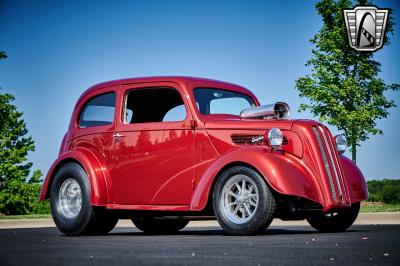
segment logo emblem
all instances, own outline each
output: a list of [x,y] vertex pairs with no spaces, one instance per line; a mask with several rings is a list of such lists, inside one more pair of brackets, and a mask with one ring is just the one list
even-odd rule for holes
[[346,26],[348,36],[349,46],[358,51],[375,51],[381,48],[383,44],[383,42],[388,14],[389,9],[379,9],[374,6],[358,6],[353,9],[343,9]]
[[251,142],[252,143],[257,143],[263,141],[264,141],[264,136],[260,135],[262,136],[258,136],[252,137]]

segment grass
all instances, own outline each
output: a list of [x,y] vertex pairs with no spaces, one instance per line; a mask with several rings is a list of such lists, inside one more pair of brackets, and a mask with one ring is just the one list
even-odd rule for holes
[[29,214],[27,215],[0,215],[0,220],[3,219],[37,219],[46,218],[50,218],[52,217],[51,214]]
[[400,204],[387,204],[379,202],[363,202],[361,205],[360,213],[361,212],[389,212],[400,211]]

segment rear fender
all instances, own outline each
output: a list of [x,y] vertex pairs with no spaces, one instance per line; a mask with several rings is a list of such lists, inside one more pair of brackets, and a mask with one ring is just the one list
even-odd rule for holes
[[359,202],[368,198],[368,189],[367,184],[363,175],[360,170],[353,161],[348,158],[344,156],[340,156],[342,166],[347,183],[350,194],[351,203]]
[[191,203],[191,210],[196,211],[203,210],[206,206],[216,178],[228,166],[238,164],[244,164],[252,167],[261,174],[272,189],[282,194],[303,197],[316,202],[320,202],[320,195],[318,195],[317,190],[312,180],[311,174],[303,167],[299,159],[292,155],[270,150],[264,147],[256,147],[245,147],[239,148],[223,155],[211,165],[201,177],[194,192]]
[[59,168],[63,165],[68,162],[75,162],[81,165],[86,172],[88,176],[91,187],[91,205],[104,206],[109,203],[108,202],[109,199],[108,194],[105,169],[102,167],[97,159],[90,151],[82,149],[71,151],[65,153],[56,160],[51,167],[46,177],[42,186],[41,191],[39,198],[42,201],[49,198],[50,193],[50,189],[52,181]]

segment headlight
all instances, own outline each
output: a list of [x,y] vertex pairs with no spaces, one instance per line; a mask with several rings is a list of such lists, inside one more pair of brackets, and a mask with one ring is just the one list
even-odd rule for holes
[[283,141],[283,136],[281,130],[277,128],[271,128],[268,133],[268,137],[269,143],[273,148],[278,148],[282,145]]
[[339,154],[343,154],[346,150],[347,146],[347,141],[344,135],[340,134],[335,137],[336,144]]

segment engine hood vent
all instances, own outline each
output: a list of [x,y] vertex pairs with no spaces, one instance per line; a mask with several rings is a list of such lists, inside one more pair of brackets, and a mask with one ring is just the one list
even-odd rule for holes
[[264,136],[262,135],[246,135],[239,134],[235,134],[231,135],[232,142],[238,145],[263,145],[264,143]]

